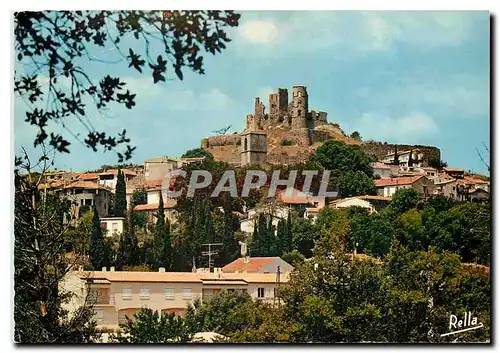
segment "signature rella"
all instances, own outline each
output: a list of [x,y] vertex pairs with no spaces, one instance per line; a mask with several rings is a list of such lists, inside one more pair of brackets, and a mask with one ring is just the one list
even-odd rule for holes
[[[243,187],[240,195],[238,195],[238,191],[235,174],[235,170],[227,170],[223,174],[210,196],[217,199],[221,192],[229,192],[232,197],[247,197],[252,189],[256,190],[265,186],[268,180],[267,174],[263,171],[259,170],[248,170],[245,176]],[[286,186],[285,195],[291,196],[294,188],[298,172],[294,170],[289,173],[288,179],[280,179],[280,171],[274,171],[272,174],[267,197],[271,198],[275,196],[279,186]],[[205,170],[194,170],[191,174],[186,193],[186,197],[193,197],[196,190],[203,189],[211,185],[213,178],[210,172]],[[180,169],[169,171],[162,183],[162,189],[166,191],[166,196],[172,198],[176,198],[181,196],[184,190],[174,190],[174,180],[179,177],[186,178],[187,172]],[[316,196],[333,197],[337,197],[338,193],[335,191],[328,191],[328,186],[330,178],[330,170],[323,170],[319,190]],[[309,194],[313,178],[320,173],[316,170],[304,170],[301,174],[305,177],[303,185],[302,193]]]

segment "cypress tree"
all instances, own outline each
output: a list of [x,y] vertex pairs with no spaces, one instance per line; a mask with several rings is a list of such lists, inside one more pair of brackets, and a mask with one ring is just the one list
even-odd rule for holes
[[92,232],[90,254],[90,260],[95,271],[100,271],[102,267],[108,266],[109,262],[107,258],[107,253],[102,232],[99,215],[98,216],[97,210],[94,205],[93,211],[92,228]]
[[280,256],[285,252],[287,233],[286,221],[284,219],[280,219],[277,226],[277,238],[275,244],[274,251],[273,251],[276,256]]
[[152,252],[153,252],[152,258],[154,267],[164,267],[169,270],[171,266],[172,250],[172,241],[170,233],[170,224],[165,218],[163,198],[160,190],[159,205],[157,215],[157,219],[154,232]]
[[114,217],[125,217],[127,209],[126,192],[125,176],[124,176],[123,172],[119,169],[117,178],[117,182],[115,192],[116,193],[114,207]]
[[120,267],[127,266],[133,266],[138,264],[139,260],[139,251],[137,238],[135,234],[135,228],[131,221],[131,212],[128,212],[125,222],[124,227],[124,231],[120,239],[119,252],[119,257],[118,262]]
[[412,157],[413,153],[413,150],[410,150],[410,152],[408,162],[408,167],[414,166],[413,165],[413,161]]

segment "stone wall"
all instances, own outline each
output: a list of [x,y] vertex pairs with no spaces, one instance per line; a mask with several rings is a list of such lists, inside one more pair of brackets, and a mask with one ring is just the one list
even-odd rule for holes
[[240,145],[241,143],[241,135],[236,133],[231,135],[226,135],[214,136],[208,137],[201,140],[201,147],[205,149],[208,148],[218,146],[236,145]]

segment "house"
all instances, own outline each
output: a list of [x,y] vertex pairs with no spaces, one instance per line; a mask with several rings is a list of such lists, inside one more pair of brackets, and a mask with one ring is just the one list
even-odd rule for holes
[[304,216],[305,219],[310,219],[314,224],[318,217],[321,210],[320,208],[310,207],[309,207],[305,209]]
[[184,166],[184,165],[188,165],[192,163],[198,163],[203,161],[207,157],[192,157],[190,158],[180,158],[176,161],[178,162],[177,167],[180,168]]
[[458,179],[457,182],[458,198],[462,201],[466,201],[483,202],[490,198],[490,181],[481,179],[480,178],[468,175],[461,179]]
[[[148,222],[155,223],[156,221],[156,215],[159,207],[159,203],[154,204],[144,204],[138,205],[134,207],[133,212],[144,212],[147,216]],[[171,224],[177,221],[178,212],[174,209],[177,204],[176,199],[164,199],[164,209],[165,217]]]
[[100,218],[101,226],[103,228],[107,230],[106,236],[113,237],[111,236],[120,235],[123,233],[123,227],[125,219],[124,217],[102,217],[104,218]]
[[375,184],[377,188],[378,195],[386,197],[392,197],[397,190],[403,189],[407,189],[412,188],[418,191],[421,197],[428,197],[433,194],[435,187],[434,182],[423,175],[418,175],[416,176],[404,177],[392,178],[388,178],[375,180]]
[[80,214],[80,208],[85,205],[89,208],[95,207],[100,218],[107,216],[111,198],[111,190],[104,186],[94,182],[84,181],[75,181],[69,183],[61,181],[49,184],[41,184],[40,189],[52,189],[61,197],[72,201],[71,212],[73,219],[78,219]]
[[[403,151],[397,151],[398,160],[399,162],[399,166],[406,167],[422,167],[422,163],[424,158],[424,154],[418,149]],[[395,152],[389,152],[386,156],[382,158],[381,162],[387,164],[394,164]],[[409,165],[410,159],[411,154],[411,165]]]
[[421,168],[420,169],[421,173],[426,176],[430,179],[433,179],[437,177],[438,176],[438,172],[436,168],[428,167],[423,167]]
[[[113,192],[115,191],[118,178],[118,174],[119,170],[117,169],[112,169],[99,173],[99,182],[100,184],[110,188]],[[137,173],[131,170],[127,169],[121,169],[122,173],[124,174],[125,180],[126,183],[132,179],[137,176]]]
[[119,330],[119,324],[124,323],[129,319],[134,320],[134,314],[144,308],[149,308],[164,314],[174,313],[181,316],[185,315],[188,305],[198,298],[204,300],[209,299],[222,290],[247,292],[252,298],[270,303],[275,302],[278,283],[286,283],[289,279],[289,272],[282,271],[278,279],[276,273],[225,273],[220,269],[214,269],[214,272],[201,271],[195,272],[167,272],[161,267],[158,272],[133,272],[108,270],[104,267],[103,271],[70,271],[61,284],[62,288],[73,293],[72,300],[68,303],[64,304],[64,308],[72,314],[83,304],[87,294],[93,304],[94,316],[98,329],[105,329]]
[[391,171],[391,167],[387,164],[379,162],[375,162],[370,164],[373,169],[373,173],[375,177],[385,178],[389,178],[394,173]]
[[277,227],[280,219],[287,219],[290,211],[290,207],[289,206],[272,203],[266,203],[268,204],[261,205],[249,210],[248,210],[246,218],[240,220],[240,230],[248,235],[253,234],[255,225],[257,224],[258,220],[260,214],[269,215],[273,216],[272,223],[275,228],[275,234],[277,231]]
[[279,257],[248,257],[240,258],[221,268],[223,273],[272,273],[276,274],[279,266],[280,273],[287,273],[293,271],[294,267],[283,260]]
[[166,157],[156,157],[144,161],[144,174],[146,180],[162,180],[166,177],[167,173],[179,167],[177,160],[172,158]]
[[277,191],[277,199],[284,204],[292,208],[304,208],[307,206],[313,206],[322,209],[325,205],[325,196],[312,196],[294,188],[288,188],[286,189]]
[[72,179],[74,180],[83,181],[99,183],[99,173],[73,173]]
[[51,183],[57,181],[71,181],[73,180],[72,175],[73,177],[73,173],[67,171],[61,170],[60,171],[44,172],[42,178],[42,182],[47,183]]
[[449,179],[442,180],[438,179],[435,179],[434,182],[436,187],[433,193],[436,195],[441,195],[456,199],[458,198],[457,181],[456,179]]
[[329,207],[336,209],[343,208],[355,207],[359,207],[366,208],[370,214],[374,212],[376,212],[375,208],[368,200],[360,198],[361,197],[348,197],[350,198],[337,199],[329,203]]
[[460,178],[461,180],[464,176],[464,169],[456,168],[450,168],[446,167],[442,169],[444,170],[443,171],[451,177],[456,179]]
[[480,188],[477,188],[469,192],[469,199],[471,202],[484,203],[488,201],[490,197],[489,192],[485,190]]

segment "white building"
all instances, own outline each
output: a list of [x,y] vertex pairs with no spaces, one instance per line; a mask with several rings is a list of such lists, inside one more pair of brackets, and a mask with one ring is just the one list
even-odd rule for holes
[[[410,159],[410,152],[412,155],[412,167],[421,167],[424,154],[417,149],[413,150],[405,151],[397,152],[399,162],[399,166],[408,167],[408,163]],[[387,154],[380,162],[389,164],[394,162],[395,154],[394,152]]]
[[370,214],[376,211],[373,205],[369,202],[359,197],[348,197],[350,198],[338,199],[333,201],[329,203],[329,206],[334,209],[343,208],[355,207],[355,206],[364,208],[368,209]]
[[125,218],[123,217],[105,217],[100,219],[101,225],[101,227],[106,229],[107,231],[106,236],[110,237],[115,235],[119,235],[123,234],[123,227]]

